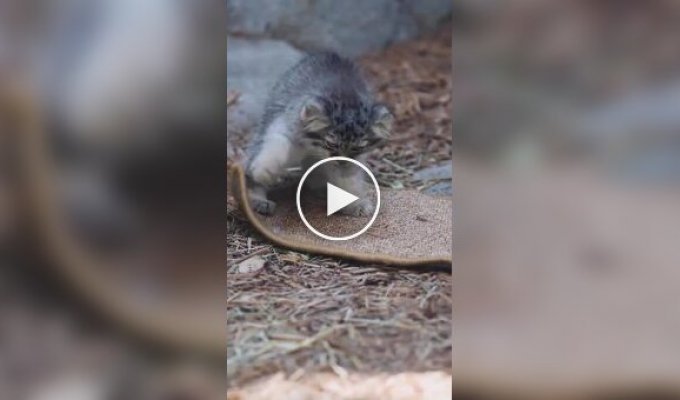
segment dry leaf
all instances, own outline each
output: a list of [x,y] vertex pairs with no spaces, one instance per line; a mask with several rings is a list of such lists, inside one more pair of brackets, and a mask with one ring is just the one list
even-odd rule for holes
[[287,253],[279,256],[280,261],[285,261],[293,263],[297,263],[309,259],[307,258],[310,258],[303,254],[297,253]]
[[238,264],[237,272],[242,273],[253,273],[258,271],[262,269],[266,263],[265,259],[259,256],[254,256],[243,261]]

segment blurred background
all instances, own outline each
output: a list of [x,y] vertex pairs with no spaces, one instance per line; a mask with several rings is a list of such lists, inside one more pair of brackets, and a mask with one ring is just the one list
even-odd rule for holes
[[459,1],[454,1],[453,61],[454,209],[454,394],[479,398],[680,398],[680,345],[679,341],[680,253],[677,243],[680,233],[680,4],[672,1]]
[[225,89],[225,5],[206,2],[89,0],[27,1],[1,0],[0,5],[0,259],[0,397],[10,399],[208,399],[224,397],[224,160],[226,124]]

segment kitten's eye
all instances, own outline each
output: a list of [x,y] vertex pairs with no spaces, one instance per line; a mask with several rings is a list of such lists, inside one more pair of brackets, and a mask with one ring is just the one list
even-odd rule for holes
[[369,145],[369,141],[364,139],[365,140],[361,140],[358,144],[358,147],[362,148],[363,147],[367,147]]
[[331,134],[329,134],[326,138],[326,142],[331,145],[336,145],[337,143],[337,138],[335,135]]
[[310,131],[312,132],[307,132],[305,133],[307,138],[315,140],[320,140],[322,139],[322,135],[321,132],[315,131]]

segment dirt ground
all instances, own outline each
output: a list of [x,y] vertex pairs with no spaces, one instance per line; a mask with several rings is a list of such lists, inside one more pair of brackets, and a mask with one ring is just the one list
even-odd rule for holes
[[[395,270],[373,265],[361,265],[330,258],[307,255],[270,245],[254,232],[229,196],[228,201],[227,330],[228,388],[241,387],[260,378],[278,373],[300,377],[316,372],[330,372],[342,377],[352,372],[371,374],[442,370],[450,373],[452,366],[452,323],[451,274]],[[384,51],[363,57],[360,62],[380,99],[391,105],[396,117],[396,127],[390,144],[372,153],[368,163],[382,186],[425,190],[427,186],[412,179],[413,172],[451,159],[451,27],[447,26],[430,37],[398,44]],[[229,132],[230,145],[234,150],[228,164],[237,161],[247,143],[249,132]],[[238,93],[230,93],[228,104],[238,103]]]

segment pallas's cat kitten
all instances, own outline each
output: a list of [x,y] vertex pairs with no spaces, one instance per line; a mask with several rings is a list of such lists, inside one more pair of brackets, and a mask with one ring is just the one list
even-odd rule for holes
[[[325,52],[307,56],[283,75],[273,88],[269,96],[259,130],[250,146],[246,168],[251,202],[254,209],[263,214],[271,214],[277,205],[267,197],[269,190],[281,184],[290,176],[290,170],[304,171],[317,161],[332,156],[342,156],[361,160],[365,153],[388,138],[390,134],[393,118],[386,106],[375,101],[357,66],[351,61],[336,54]],[[357,215],[370,215],[373,211],[373,202],[361,196],[367,192],[363,173],[359,168],[344,162],[324,165],[323,174],[328,180],[362,198],[343,209],[344,214]]]

